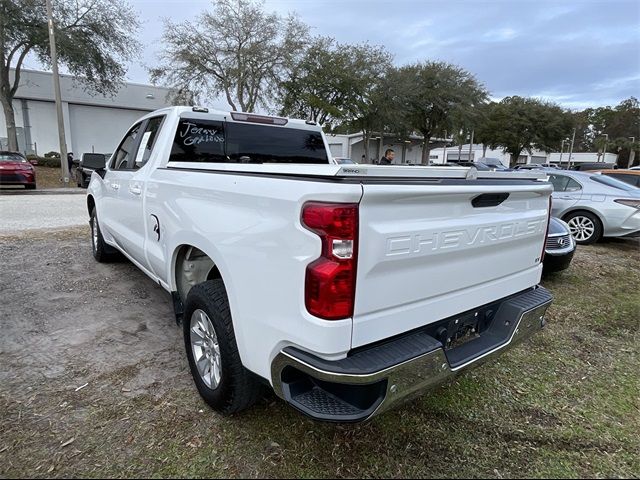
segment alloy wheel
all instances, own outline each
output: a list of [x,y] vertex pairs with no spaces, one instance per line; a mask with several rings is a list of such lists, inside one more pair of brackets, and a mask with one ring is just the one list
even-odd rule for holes
[[206,386],[213,390],[217,388],[220,383],[221,377],[221,357],[219,344],[216,332],[211,321],[206,313],[200,309],[196,309],[193,313],[190,320],[190,339],[193,356],[199,375]]
[[590,239],[593,235],[595,231],[595,226],[592,220],[587,217],[583,216],[576,216],[569,220],[568,224],[570,228],[571,233],[577,241],[586,241]]

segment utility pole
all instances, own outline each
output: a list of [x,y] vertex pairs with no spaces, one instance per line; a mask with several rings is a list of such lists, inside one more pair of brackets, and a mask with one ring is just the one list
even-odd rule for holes
[[448,163],[447,162],[446,154],[447,138],[447,133],[445,130],[444,135],[444,141],[445,139],[443,150],[444,160],[444,164]]
[[472,159],[472,153],[474,138],[474,129],[472,129],[470,141],[469,153],[469,157],[468,161],[472,162],[476,159]]
[[631,140],[630,150],[628,164],[628,168],[632,167],[635,157],[635,150],[634,145],[635,141],[635,137],[629,137]]
[[561,149],[559,162],[560,168],[562,165],[562,161],[564,146],[564,142],[565,144],[566,139],[563,139],[561,143]]
[[65,186],[69,185],[69,171],[67,159],[67,151],[61,95],[60,83],[57,60],[57,56],[54,29],[53,14],[51,0],[46,0],[50,46],[50,51],[53,74],[54,90],[56,107],[59,138],[60,150],[60,156],[62,176]]
[[571,159],[573,151],[576,133],[576,128],[574,128],[571,142],[570,146],[570,150],[568,160],[568,165],[567,169],[570,169],[571,167]]

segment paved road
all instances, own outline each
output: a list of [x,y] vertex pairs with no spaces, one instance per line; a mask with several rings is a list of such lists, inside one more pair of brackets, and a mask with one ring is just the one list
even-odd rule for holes
[[31,230],[48,229],[58,229],[86,224],[88,220],[88,214],[86,208],[86,199],[85,195],[69,194],[43,194],[39,195],[0,195],[0,234],[13,234]]

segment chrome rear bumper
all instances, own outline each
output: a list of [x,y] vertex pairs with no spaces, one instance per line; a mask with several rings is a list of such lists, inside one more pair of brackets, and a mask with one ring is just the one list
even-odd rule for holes
[[272,364],[272,382],[276,394],[301,412],[317,420],[340,422],[355,422],[365,420],[383,412],[399,402],[408,400],[465,370],[481,364],[531,336],[545,325],[544,315],[552,300],[551,294],[543,287],[537,287],[461,315],[493,312],[490,325],[474,339],[456,348],[444,349],[442,343],[422,329],[387,342],[353,352],[343,360],[330,362],[293,347],[287,347],[277,355]]

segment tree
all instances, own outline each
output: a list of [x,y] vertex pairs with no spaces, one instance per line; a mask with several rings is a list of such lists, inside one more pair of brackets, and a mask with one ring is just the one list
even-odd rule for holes
[[[130,6],[123,0],[54,0],[54,20],[58,59],[73,75],[80,77],[86,88],[101,94],[115,93],[126,72],[123,64],[137,53],[138,45],[135,40],[138,23]],[[15,122],[15,115],[12,102],[19,86],[24,59],[29,54],[34,54],[45,67],[51,64],[45,0],[0,0],[0,97],[7,125],[9,150],[18,150]],[[13,78],[9,75],[13,68]]]
[[386,132],[402,136],[410,134],[410,128],[406,123],[402,114],[401,107],[403,99],[403,92],[395,81],[396,68],[389,68],[386,75],[379,77],[371,84],[364,94],[359,97],[355,103],[354,117],[351,123],[357,127],[363,134],[364,155],[367,160],[371,158],[369,147],[371,136],[377,132],[382,138]]
[[511,155],[510,165],[514,167],[523,150],[530,150],[534,148],[548,152],[560,148],[561,141],[567,137],[573,126],[571,116],[557,105],[534,98],[513,97],[507,97],[492,107],[483,130],[483,136],[486,142],[493,148],[501,147]]
[[180,23],[166,21],[163,37],[164,50],[160,56],[161,66],[150,71],[152,81],[166,83],[178,91],[190,91],[196,96],[216,98],[222,93],[232,110],[254,111],[258,105],[267,106],[277,93],[277,87],[299,57],[308,41],[308,27],[292,15],[282,17],[275,13],[267,14],[261,5],[249,0],[215,0],[213,11],[202,13],[195,22],[187,21]]
[[485,157],[487,148],[490,142],[490,133],[488,130],[488,120],[496,104],[495,102],[490,102],[476,107],[476,118],[474,124],[474,138],[477,143],[481,143],[483,146],[483,157]]
[[412,128],[423,136],[422,165],[428,165],[430,151],[429,140],[434,135],[443,135],[454,130],[461,125],[474,110],[478,106],[486,102],[488,93],[472,74],[456,66],[442,62],[418,63],[400,68],[398,72],[398,81],[402,86],[403,108],[407,122]]
[[[616,152],[620,153],[621,164],[626,166],[627,158],[631,157],[631,150],[638,150],[640,143],[640,103],[637,98],[631,97],[622,101],[615,107],[607,106],[587,109],[573,113],[574,121],[576,125],[576,151],[597,151],[601,153],[606,143],[608,152]],[[610,138],[605,142],[605,134]],[[631,141],[632,137],[636,141]]]
[[320,37],[313,39],[298,64],[294,66],[288,77],[281,85],[281,114],[309,119],[324,124],[329,121],[339,121],[352,119],[361,109],[361,102],[365,102],[379,80],[391,66],[391,56],[384,48],[363,44],[358,45],[340,44],[330,37]]

